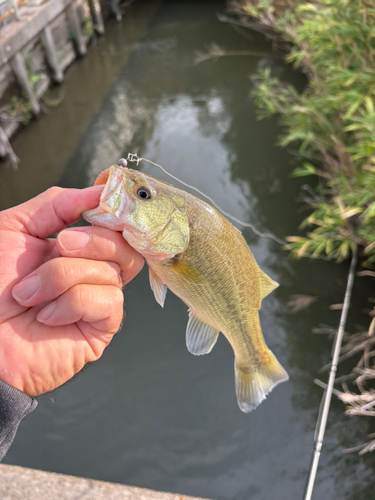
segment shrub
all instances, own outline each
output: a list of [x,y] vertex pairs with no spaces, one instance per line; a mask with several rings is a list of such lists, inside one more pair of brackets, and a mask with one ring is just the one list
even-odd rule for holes
[[282,146],[297,144],[299,166],[294,172],[294,176],[316,175],[319,179],[315,195],[308,200],[313,212],[303,221],[303,227],[310,227],[311,231],[304,237],[297,236],[288,238],[292,252],[295,256],[310,255],[314,257],[323,254],[335,259],[342,260],[348,257],[356,242],[363,247],[368,264],[375,263],[375,34],[375,9],[373,0],[325,0],[306,2],[295,0],[252,0],[240,6],[267,30],[271,27],[289,48],[287,61],[302,69],[309,81],[301,94],[292,86],[273,77],[269,68],[263,70],[254,76],[255,89],[253,93],[261,118],[280,113],[284,133],[279,141]]

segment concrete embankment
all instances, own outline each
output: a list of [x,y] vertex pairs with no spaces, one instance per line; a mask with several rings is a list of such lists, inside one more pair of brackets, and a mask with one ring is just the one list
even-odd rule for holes
[[0,500],[121,500],[205,500],[200,498],[162,492],[157,492],[143,488],[131,487],[123,485],[53,473],[37,470],[15,466],[5,465],[0,465]]

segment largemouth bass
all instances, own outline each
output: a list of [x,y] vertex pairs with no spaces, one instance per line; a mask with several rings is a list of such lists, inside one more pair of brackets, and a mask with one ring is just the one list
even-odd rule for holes
[[98,177],[96,184],[106,183],[98,208],[84,212],[83,217],[92,224],[120,231],[129,244],[144,256],[149,268],[150,284],[158,303],[163,307],[168,288],[189,307],[189,316],[186,333],[187,348],[192,354],[199,355],[210,353],[217,340],[219,332],[223,333],[231,345],[235,355],[235,382],[238,405],[242,411],[249,412],[256,408],[271,390],[279,383],[288,379],[287,373],[267,346],[263,337],[258,313],[262,299],[279,285],[260,269],[240,232],[226,218],[210,205],[188,192],[138,171],[113,165]]

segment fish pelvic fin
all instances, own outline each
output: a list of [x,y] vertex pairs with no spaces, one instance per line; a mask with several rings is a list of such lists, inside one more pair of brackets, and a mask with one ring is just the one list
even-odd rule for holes
[[269,351],[270,359],[266,364],[260,365],[249,371],[244,371],[235,361],[235,377],[237,401],[240,408],[243,412],[247,413],[253,410],[265,399],[267,395],[275,386],[284,381],[288,380],[288,374],[278,361],[271,351]]
[[152,290],[154,293],[155,299],[159,304],[163,308],[167,292],[167,287],[161,280],[154,272],[149,266],[149,274],[150,286]]
[[260,271],[261,292],[261,299],[262,299],[268,295],[279,286],[279,285],[280,284],[273,280],[265,273],[261,270]]
[[186,332],[186,344],[189,352],[195,355],[201,355],[208,354],[214,346],[218,338],[219,332],[201,320],[189,309],[189,319]]

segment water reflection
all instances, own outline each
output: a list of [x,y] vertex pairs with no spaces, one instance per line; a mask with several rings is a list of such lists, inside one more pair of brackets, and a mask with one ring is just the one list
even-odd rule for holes
[[[127,317],[123,331],[117,335],[100,362],[55,394],[55,404],[43,398],[37,412],[27,418],[7,461],[62,472],[224,500],[301,498],[309,463],[314,427],[322,391],[311,382],[328,358],[331,340],[310,333],[320,323],[337,324],[339,314],[328,310],[328,304],[342,301],[347,268],[324,262],[290,261],[284,251],[273,240],[258,238],[249,230],[243,231],[261,267],[283,285],[262,305],[261,320],[267,342],[290,374],[290,383],[280,385],[256,411],[246,416],[237,409],[234,392],[233,355],[227,341],[221,337],[210,356],[192,357],[185,349],[186,307],[169,292],[164,311],[154,301],[145,271],[125,292]],[[172,173],[215,198],[226,211],[280,237],[294,233],[303,216],[296,201],[300,181],[290,178],[291,158],[285,150],[273,147],[279,130],[274,120],[258,122],[249,95],[251,84],[248,76],[267,62],[284,78],[301,85],[300,78],[278,60],[253,58],[225,58],[194,65],[194,53],[213,41],[231,50],[270,50],[266,41],[254,33],[252,42],[217,20],[215,13],[223,5],[217,2],[167,2],[163,4],[149,28],[147,35],[135,45],[120,71],[117,66],[116,80],[86,121],[85,130],[67,150],[63,168],[52,173],[61,185],[79,187],[91,184],[100,170],[132,151],[163,165]],[[366,438],[366,422],[343,416],[341,404],[334,401],[315,496],[322,500],[371,498],[370,476],[374,471],[373,457],[342,456],[342,449]],[[316,295],[317,301],[306,310],[293,314],[287,305],[292,294]],[[351,313],[352,324],[364,321],[360,308],[369,291],[363,281]],[[120,37],[106,64],[115,64],[124,43]],[[31,151],[19,136],[17,154],[26,157]],[[139,168],[168,180],[161,172],[143,162]],[[91,74],[93,87],[101,76],[100,66]],[[82,89],[76,99],[90,100],[90,93]],[[54,137],[60,131],[51,124],[48,133]],[[49,152],[38,151],[42,164]],[[70,131],[65,130],[67,145]]]

